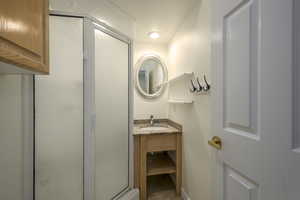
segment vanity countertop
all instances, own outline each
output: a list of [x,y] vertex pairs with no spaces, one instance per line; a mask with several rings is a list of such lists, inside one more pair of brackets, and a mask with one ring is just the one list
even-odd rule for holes
[[157,119],[156,121],[155,119],[155,124],[152,126],[150,126],[150,120],[135,120],[134,123],[134,128],[133,135],[141,135],[160,134],[166,134],[166,133],[170,134],[175,133],[173,134],[182,133],[182,126],[168,119]]

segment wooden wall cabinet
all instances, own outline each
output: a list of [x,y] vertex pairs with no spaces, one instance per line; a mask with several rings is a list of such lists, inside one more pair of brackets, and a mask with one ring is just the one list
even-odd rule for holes
[[[27,71],[35,73],[35,72],[45,74],[49,73],[49,41],[48,37],[49,27],[49,4],[48,0],[1,0],[0,3],[0,61],[6,63],[15,65],[22,69],[26,69]],[[4,71],[0,69],[2,73]]]

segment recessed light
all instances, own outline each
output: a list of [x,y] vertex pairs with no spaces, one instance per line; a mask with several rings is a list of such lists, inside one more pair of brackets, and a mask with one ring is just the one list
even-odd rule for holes
[[160,37],[159,33],[157,32],[152,32],[148,33],[148,36],[153,39],[156,39]]

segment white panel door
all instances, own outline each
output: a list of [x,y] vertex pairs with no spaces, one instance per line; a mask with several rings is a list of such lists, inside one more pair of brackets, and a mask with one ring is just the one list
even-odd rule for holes
[[223,148],[217,154],[216,182],[217,194],[215,199],[221,200],[300,200],[300,194],[300,170],[300,154],[295,151],[293,146],[292,117],[292,23],[293,0],[213,0],[213,65],[214,83],[213,98],[214,102],[213,129],[213,134],[217,136],[222,140]]

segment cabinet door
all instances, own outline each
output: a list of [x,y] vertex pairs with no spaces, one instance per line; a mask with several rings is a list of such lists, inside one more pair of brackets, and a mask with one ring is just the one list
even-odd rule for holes
[[49,73],[48,60],[48,0],[8,0],[10,1],[1,0],[0,3],[0,61],[13,64],[31,71],[46,73]]

